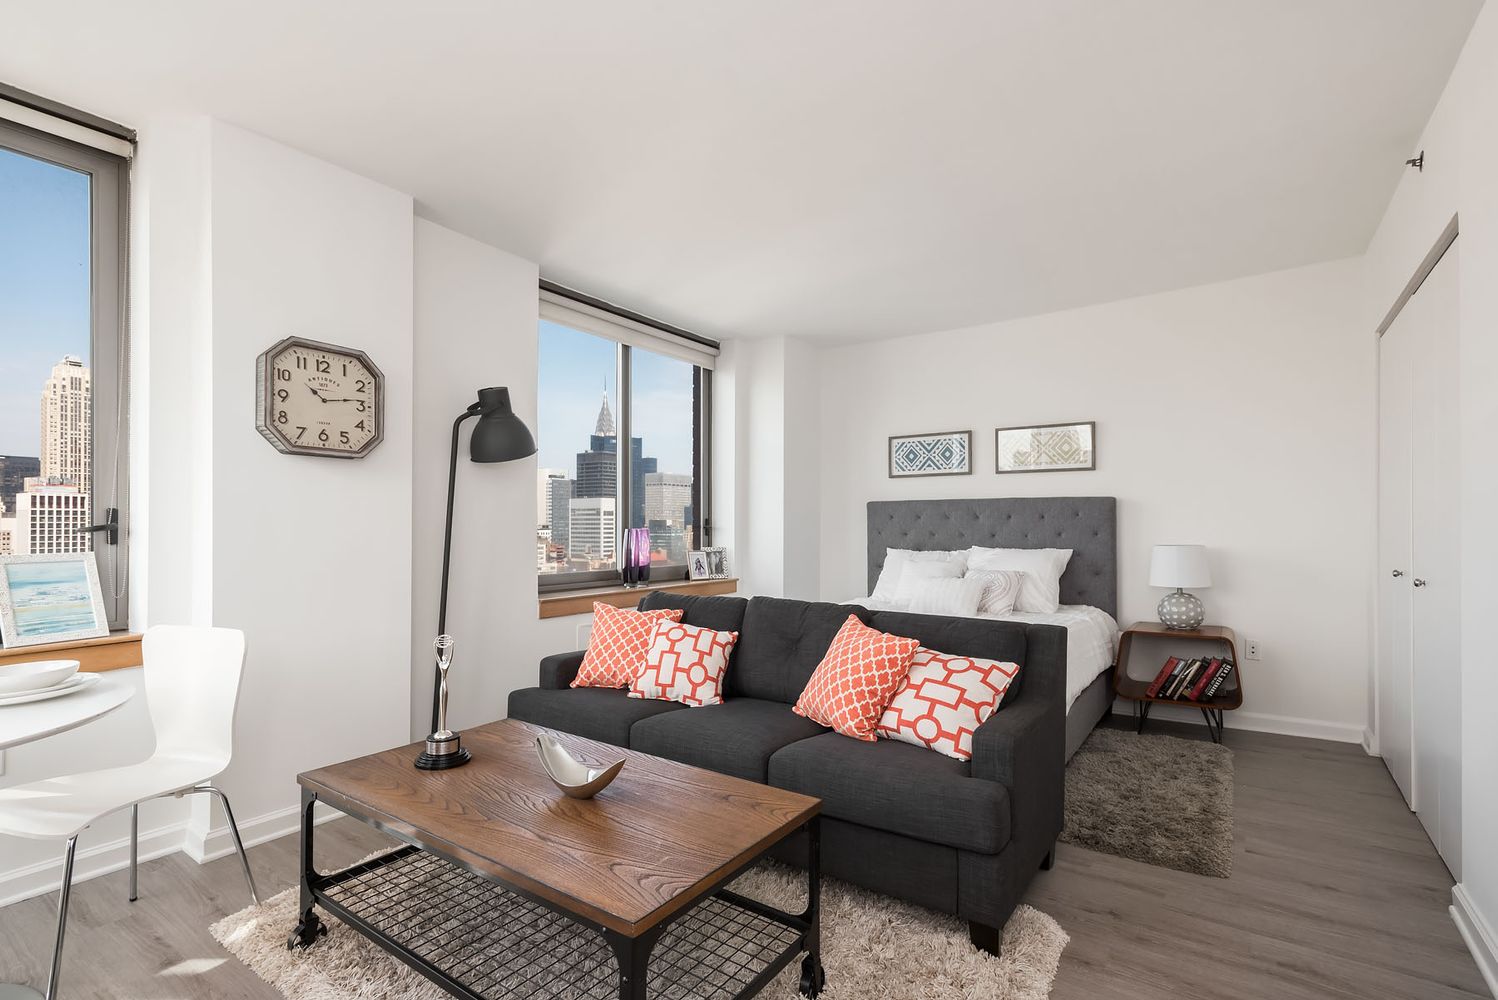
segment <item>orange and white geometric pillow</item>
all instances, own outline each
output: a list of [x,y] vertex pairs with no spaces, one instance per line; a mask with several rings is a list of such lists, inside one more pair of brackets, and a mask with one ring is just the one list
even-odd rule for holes
[[867,626],[851,614],[835,637],[793,708],[794,712],[844,735],[870,742],[875,740],[877,726],[885,707],[907,676],[913,656],[920,645],[917,640],[890,635]]
[[642,669],[633,679],[629,693],[630,698],[676,701],[691,706],[722,704],[722,682],[732,650],[739,636],[738,632],[723,632],[675,621],[656,624]]
[[656,625],[663,621],[680,622],[682,609],[666,609],[643,612],[618,608],[596,601],[593,605],[594,623],[585,656],[571,687],[623,688],[629,685],[642,667]]
[[878,726],[878,736],[912,743],[961,760],[971,760],[973,733],[994,713],[1019,670],[1016,664],[977,658],[949,655],[921,647],[914,655],[907,679],[884,711]]

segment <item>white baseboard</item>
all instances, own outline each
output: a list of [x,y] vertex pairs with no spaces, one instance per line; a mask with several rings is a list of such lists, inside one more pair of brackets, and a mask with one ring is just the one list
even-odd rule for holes
[[[238,824],[241,837],[247,848],[298,832],[300,828],[300,807],[294,805],[242,821]],[[205,832],[188,826],[184,828],[180,849],[196,862],[200,864],[234,853],[234,844],[226,822],[211,827]],[[344,814],[320,805],[315,809],[314,822],[318,826]],[[216,802],[212,815],[216,818],[223,819]]]
[[[1364,744],[1365,732],[1362,726],[1236,710],[1223,713],[1227,731],[1244,730],[1356,744]],[[1151,711],[1150,719],[1206,726],[1199,710],[1191,707],[1156,704]],[[1121,700],[1115,703],[1115,712],[1125,714],[1131,711],[1129,702]]]
[[[140,833],[138,856],[141,863],[182,851],[199,864],[234,853],[234,845],[226,823],[210,829],[206,837],[190,828],[188,821],[180,821]],[[65,841],[58,840],[56,858],[0,873],[0,907],[39,895],[57,891],[61,882],[64,864]],[[129,838],[122,838],[88,847],[83,838],[75,856],[74,885],[127,868],[129,861]],[[299,831],[299,806],[291,806],[240,823],[241,835],[247,848]],[[343,815],[334,810],[319,806],[314,820],[319,825]],[[215,807],[213,815],[221,819],[223,814]]]
[[1462,884],[1453,886],[1450,913],[1491,993],[1498,999],[1498,934],[1478,910]]
[[[57,891],[60,885],[64,868],[65,841],[57,840],[56,858],[9,871],[0,874],[0,907],[39,895]],[[81,844],[75,855],[74,884],[127,868],[129,861],[129,837],[123,837],[116,840],[91,846]],[[140,835],[138,856],[141,863],[181,851],[187,823],[180,821],[151,830],[143,830]]]
[[1379,756],[1377,736],[1373,730],[1369,728],[1364,728],[1361,743],[1366,754],[1375,757]]

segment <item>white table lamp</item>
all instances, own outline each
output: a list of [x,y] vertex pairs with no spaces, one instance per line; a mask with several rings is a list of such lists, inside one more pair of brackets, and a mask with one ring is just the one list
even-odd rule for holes
[[1194,544],[1154,545],[1152,552],[1149,585],[1155,587],[1174,588],[1174,592],[1162,599],[1157,610],[1161,622],[1169,628],[1187,630],[1199,628],[1205,620],[1203,604],[1198,598],[1182,589],[1188,587],[1200,589],[1212,585],[1205,546]]

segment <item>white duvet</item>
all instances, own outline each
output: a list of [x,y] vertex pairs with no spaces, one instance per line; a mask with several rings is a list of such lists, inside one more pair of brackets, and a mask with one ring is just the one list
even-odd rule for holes
[[[1112,664],[1116,652],[1120,629],[1114,618],[1100,608],[1078,605],[1061,605],[1055,613],[1034,613],[1014,612],[1004,616],[979,614],[978,618],[1064,626],[1068,631],[1066,692],[1068,712],[1075,700],[1092,682]],[[884,600],[864,595],[840,603],[855,604],[874,610],[904,611],[906,602],[897,600]]]

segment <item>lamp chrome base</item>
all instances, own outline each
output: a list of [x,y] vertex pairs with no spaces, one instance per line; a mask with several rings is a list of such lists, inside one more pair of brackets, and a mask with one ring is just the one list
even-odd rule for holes
[[1179,589],[1162,599],[1156,611],[1162,624],[1172,629],[1181,630],[1194,630],[1200,627],[1206,618],[1203,604],[1196,596]]
[[454,768],[470,762],[472,758],[470,752],[461,746],[460,734],[452,732],[445,734],[432,734],[427,738],[424,751],[416,758],[415,765],[419,770],[440,770]]

